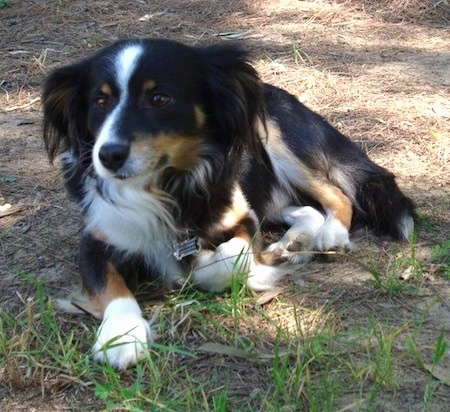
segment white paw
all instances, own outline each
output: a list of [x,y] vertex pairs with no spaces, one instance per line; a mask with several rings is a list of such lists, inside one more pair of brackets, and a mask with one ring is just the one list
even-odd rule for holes
[[313,244],[314,237],[310,237],[304,234],[301,234],[297,236],[290,236],[291,234],[286,233],[279,241],[269,245],[266,251],[272,253],[277,257],[286,259],[292,263],[297,264],[306,263],[311,260],[312,254],[307,252],[312,250],[314,243]]
[[246,274],[250,271],[253,258],[250,252],[250,246],[248,242],[241,238],[235,237],[221,244],[217,247],[215,251],[207,250],[202,250],[197,256],[196,268],[191,279],[198,288],[211,292],[221,292],[228,289],[234,276]]
[[352,250],[352,245],[349,239],[349,233],[346,227],[337,219],[333,217],[329,217],[325,222],[318,232],[315,239],[315,248],[320,251],[335,250]]
[[288,225],[293,226],[302,226],[311,230],[317,229],[324,224],[325,219],[323,214],[316,209],[312,207],[308,206],[290,206],[283,209],[282,214],[283,219]]
[[282,253],[287,250],[288,241],[287,240],[285,236],[283,236],[279,241],[272,243],[268,246],[266,250],[267,252],[278,253]]
[[271,244],[267,249],[268,252],[272,252],[288,259],[295,264],[304,263],[310,260],[312,255],[306,251],[312,251],[315,247],[316,237],[324,223],[324,216],[318,211],[311,207],[307,206],[305,207],[289,207],[283,210],[283,218],[285,222],[291,225],[282,238],[277,242]]
[[267,250],[271,252],[276,252],[290,251],[292,252],[313,250],[315,243],[316,232],[304,231],[302,227],[299,231],[296,227],[293,227],[288,230],[280,240],[270,245]]
[[140,359],[144,357],[148,350],[148,343],[153,341],[152,333],[148,321],[142,317],[142,313],[136,301],[132,298],[119,298],[112,301],[106,308],[103,321],[98,331],[97,338],[92,351],[95,361],[102,363],[109,362],[115,369],[124,369],[137,363]]

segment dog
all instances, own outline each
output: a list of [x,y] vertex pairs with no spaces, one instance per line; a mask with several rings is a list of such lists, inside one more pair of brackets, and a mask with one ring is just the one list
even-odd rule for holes
[[[80,273],[91,310],[102,320],[93,348],[93,358],[99,362],[108,362],[117,369],[127,368],[146,355],[146,345],[154,339],[154,333],[145,319],[130,286],[135,280],[159,278],[167,285],[177,285],[188,279],[193,285],[210,292],[222,292],[238,277],[253,291],[271,289],[288,270],[278,263],[284,260],[295,265],[310,255],[292,253],[349,249],[352,245],[349,238],[349,230],[361,224],[408,242],[414,230],[414,204],[399,189],[392,174],[376,164],[354,143],[284,90],[262,82],[249,62],[249,54],[241,47],[231,43],[194,47],[166,39],[131,39],[118,41],[84,60],[56,69],[45,80],[42,96],[44,120],[43,134],[46,149],[51,163],[60,152],[67,190],[81,207],[83,218],[80,249]],[[273,225],[285,226],[286,233],[264,250],[260,231]]]

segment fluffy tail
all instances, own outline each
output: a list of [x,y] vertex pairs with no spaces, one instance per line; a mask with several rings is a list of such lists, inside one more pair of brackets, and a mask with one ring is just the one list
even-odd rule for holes
[[401,192],[395,180],[394,176],[385,170],[383,170],[384,173],[377,174],[362,182],[357,186],[358,190],[356,194],[357,210],[354,218],[356,223],[363,223],[377,231],[387,233],[396,239],[407,241],[411,240],[414,229],[415,214],[413,202]]

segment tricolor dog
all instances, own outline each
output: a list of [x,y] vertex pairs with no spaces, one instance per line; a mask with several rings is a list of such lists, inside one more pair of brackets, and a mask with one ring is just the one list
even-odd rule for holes
[[[80,270],[89,305],[102,320],[93,349],[95,360],[102,362],[109,361],[115,368],[126,368],[139,360],[154,335],[129,286],[131,278],[148,279],[159,278],[166,284],[179,284],[187,279],[204,290],[218,292],[225,290],[234,276],[243,276],[248,287],[256,292],[270,289],[286,271],[274,263],[284,258],[297,264],[304,256],[291,251],[323,251],[350,248],[349,232],[355,225],[364,225],[402,240],[409,240],[414,228],[413,203],[401,193],[391,173],[372,162],[358,146],[287,92],[262,82],[242,48],[228,43],[202,47],[193,47],[164,39],[137,39],[120,41],[79,62],[55,70],[46,80],[43,93],[44,123],[44,141],[51,161],[60,151],[68,191],[80,205],[83,215],[80,254]],[[259,233],[266,225],[282,225],[288,229],[282,238],[263,251]]]

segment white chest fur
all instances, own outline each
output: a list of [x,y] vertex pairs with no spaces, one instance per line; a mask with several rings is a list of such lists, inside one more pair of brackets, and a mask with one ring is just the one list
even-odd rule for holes
[[157,267],[163,277],[180,276],[179,264],[173,256],[173,245],[177,239],[177,234],[175,226],[170,210],[170,200],[152,193],[143,189],[141,185],[125,185],[122,181],[103,181],[100,195],[95,180],[91,179],[86,182],[86,194],[84,203],[86,214],[86,230],[98,232],[106,236],[108,243],[114,246],[126,255],[133,255],[138,254],[144,257],[148,263]]

